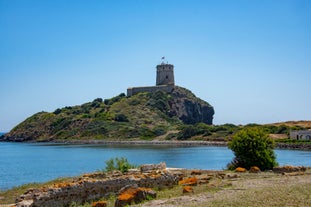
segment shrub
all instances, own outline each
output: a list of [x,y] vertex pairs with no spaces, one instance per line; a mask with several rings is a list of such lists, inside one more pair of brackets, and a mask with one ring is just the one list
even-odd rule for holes
[[122,114],[116,114],[115,117],[115,121],[122,122],[128,122],[129,121],[126,115]]
[[146,126],[144,125],[142,125],[142,126],[138,128],[138,131],[140,138],[145,139],[150,139],[155,137],[156,136],[153,130],[152,130]]
[[98,99],[94,99],[91,104],[91,107],[96,108],[100,107],[100,106],[103,101],[103,99],[101,98],[96,98]]
[[114,103],[118,102],[123,98],[127,96],[123,93],[122,93],[117,96],[110,99],[105,99],[104,102],[106,105],[112,105]]
[[159,110],[163,112],[167,112],[168,111],[170,107],[168,103],[169,97],[167,93],[163,91],[159,90],[157,91],[149,94],[150,96],[150,98],[148,102],[147,101],[147,105],[158,109]]
[[53,113],[56,115],[60,114],[62,111],[61,109],[57,108]]
[[182,130],[178,133],[177,139],[181,140],[185,140],[190,138],[194,136],[200,135],[202,136],[207,135],[211,135],[210,128],[211,127],[203,123],[198,123],[194,125],[185,125],[179,128]]
[[273,140],[261,129],[255,127],[253,128],[246,128],[240,131],[234,135],[232,141],[230,141],[228,147],[234,152],[235,156],[234,160],[228,165],[228,169],[234,169],[237,167],[243,167],[249,169],[253,166],[257,166],[263,170],[271,169],[278,164],[276,162],[276,157],[273,150],[274,146]]
[[159,125],[161,126],[156,126],[153,130],[153,134],[154,132],[155,136],[159,136],[164,135],[167,131],[165,126],[163,126]]
[[126,158],[122,157],[120,158],[116,157],[118,158],[113,158],[106,161],[105,162],[106,166],[104,171],[109,172],[114,170],[118,170],[122,172],[122,173],[126,172],[130,169],[132,168],[136,168],[138,166],[129,163],[129,162]]
[[289,134],[290,129],[291,128],[285,125],[281,125],[277,128],[276,133],[277,134]]
[[177,139],[180,140],[185,140],[191,138],[193,136],[200,134],[200,130],[196,127],[192,125],[189,125],[185,127],[178,133]]

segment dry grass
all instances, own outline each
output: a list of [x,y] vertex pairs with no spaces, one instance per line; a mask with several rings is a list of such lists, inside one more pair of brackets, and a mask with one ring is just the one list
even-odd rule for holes
[[147,207],[148,206],[159,206],[163,207],[182,206],[186,207],[227,206],[237,207],[250,206],[260,207],[271,206],[311,206],[311,170],[309,169],[305,175],[293,176],[286,176],[278,174],[263,172],[265,173],[253,174],[247,173],[239,174],[241,178],[233,179],[224,179],[226,180],[216,179],[212,180],[209,184],[196,186],[194,188],[194,194],[181,195],[182,189],[180,186],[173,189],[164,191],[163,196],[161,191],[157,199],[137,206]]
[[302,127],[311,129],[311,121],[302,120],[300,121],[290,121],[277,123],[267,124],[270,125],[276,125],[274,126],[286,125],[290,127],[296,126],[300,126]]
[[195,203],[186,206],[194,206],[198,207],[209,206],[230,206],[234,207],[249,206],[263,207],[264,206],[311,206],[311,175],[307,176],[303,176],[291,177],[281,176],[274,178],[263,178],[248,180],[241,180],[239,184],[234,184],[233,187],[219,192],[210,199],[201,203]]

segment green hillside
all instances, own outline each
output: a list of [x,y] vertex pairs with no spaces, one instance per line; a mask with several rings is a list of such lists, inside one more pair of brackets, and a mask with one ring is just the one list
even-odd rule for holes
[[3,136],[3,140],[12,141],[24,141],[83,140],[113,140],[136,139],[151,139],[163,135],[169,135],[169,131],[174,131],[181,127],[183,124],[199,122],[195,112],[201,113],[201,119],[207,123],[211,121],[214,113],[213,107],[196,97],[188,90],[180,87],[176,87],[173,93],[167,93],[162,91],[158,91],[154,93],[140,93],[130,97],[125,96],[123,93],[110,99],[103,100],[99,98],[87,103],[76,106],[68,106],[63,108],[57,109],[53,112],[39,112],[28,118],[17,126],[7,134]]

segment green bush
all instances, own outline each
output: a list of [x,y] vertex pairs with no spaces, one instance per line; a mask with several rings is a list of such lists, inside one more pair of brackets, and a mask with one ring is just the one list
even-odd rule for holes
[[122,114],[116,114],[115,117],[115,121],[122,122],[128,122],[129,121],[126,115]]
[[148,100],[147,105],[158,109],[159,110],[166,113],[169,109],[170,107],[168,103],[168,101],[170,98],[166,92],[159,90],[157,91],[149,94],[150,99]]
[[164,135],[167,131],[166,127],[164,126],[157,126],[153,129],[153,134],[154,132],[155,136],[159,136]]
[[106,105],[112,105],[114,103],[118,102],[123,98],[127,96],[123,93],[122,93],[117,96],[110,99],[105,99],[104,102]]
[[138,130],[138,131],[140,138],[144,139],[148,139],[146,140],[154,138],[156,136],[153,130],[152,130],[146,126],[144,125],[143,125],[139,127]]
[[104,171],[109,172],[113,171],[114,170],[118,170],[122,172],[122,173],[126,172],[130,169],[135,168],[137,168],[137,166],[129,163],[128,159],[123,157],[120,158],[116,157],[118,158],[113,158],[106,161],[105,162],[106,166]]
[[262,170],[267,170],[272,168],[277,165],[276,158],[273,150],[274,146],[274,143],[272,139],[267,136],[269,135],[261,129],[257,127],[253,127],[251,128],[246,128],[241,130],[234,135],[232,141],[230,141],[228,147],[234,152],[235,156],[234,160],[228,165],[228,169],[234,169],[237,167],[243,167],[248,169],[253,166],[258,166]]
[[185,140],[197,135],[202,134],[202,133],[201,129],[193,125],[188,125],[184,127],[183,128],[178,134],[177,139],[180,140]]
[[53,113],[56,115],[60,114],[62,111],[61,109],[57,108]]

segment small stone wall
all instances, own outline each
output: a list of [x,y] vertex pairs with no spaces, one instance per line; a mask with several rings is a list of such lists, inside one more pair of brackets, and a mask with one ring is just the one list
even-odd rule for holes
[[131,96],[141,92],[156,92],[158,90],[164,91],[169,93],[173,91],[174,85],[160,85],[158,86],[154,86],[138,87],[128,88],[127,91],[127,96]]
[[47,187],[39,189],[30,189],[18,198],[16,205],[18,207],[38,207],[45,206],[54,207],[67,206],[74,202],[78,204],[106,197],[113,193],[117,193],[122,187],[129,185],[136,185],[140,187],[146,187],[151,188],[155,187],[160,188],[164,188],[171,187],[177,184],[180,176],[165,170],[160,171],[155,171],[147,173],[136,172],[132,172],[125,175],[111,175],[105,178],[101,178],[97,179],[92,176],[79,178],[77,181],[70,183],[63,183],[55,184],[51,187]]

